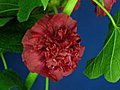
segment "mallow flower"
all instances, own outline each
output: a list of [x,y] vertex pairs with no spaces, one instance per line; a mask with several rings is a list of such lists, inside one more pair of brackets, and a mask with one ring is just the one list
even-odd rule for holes
[[79,35],[77,33],[77,27],[76,24],[78,23],[69,16],[65,14],[60,13],[58,14],[46,15],[36,22],[34,26],[26,32],[22,40],[22,42],[24,49],[22,55],[23,61],[24,63],[31,72],[34,72],[46,77],[47,77],[54,81],[58,81],[62,79],[64,76],[68,76],[69,75],[76,69],[81,58],[83,54],[85,47],[80,45],[81,40]]

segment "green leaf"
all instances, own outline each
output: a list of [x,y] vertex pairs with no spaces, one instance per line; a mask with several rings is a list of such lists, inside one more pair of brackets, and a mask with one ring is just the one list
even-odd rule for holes
[[42,3],[44,7],[44,10],[47,8],[49,0],[41,0]]
[[103,48],[99,54],[93,59],[88,61],[87,64],[85,72],[85,75],[91,79],[94,79],[100,77],[102,75],[104,75],[105,79],[110,82],[117,82],[120,78],[120,27],[119,29],[120,25],[120,9],[114,17],[116,23],[118,27],[119,28],[114,28],[112,24],[113,23],[110,23],[109,28],[109,32],[107,38],[105,42],[105,44]]
[[19,8],[18,5],[18,0],[0,0],[0,17],[9,17],[13,16],[11,17],[16,16],[17,13]]
[[12,19],[13,19],[13,17],[10,17],[6,18],[0,18],[0,27],[4,26],[4,25]]
[[19,8],[18,5],[18,0],[0,0],[0,27],[4,26],[6,23],[12,19],[13,19],[14,15],[15,17],[17,13]]
[[22,52],[23,46],[22,48],[21,40],[22,42],[22,37],[23,37],[27,29],[31,28],[34,24],[42,15],[38,14],[39,15],[31,16],[28,21],[21,23],[20,23],[15,19],[14,19],[9,22],[4,26],[0,28],[0,48],[6,51],[11,52]]
[[17,15],[17,20],[18,18],[19,22],[22,22],[27,21],[30,15],[30,14],[35,7],[42,6],[41,0],[19,0],[19,7],[20,7],[19,11]]
[[26,88],[22,83],[21,79],[20,78],[16,73],[11,70],[3,70],[5,71],[1,71],[0,74],[0,90],[26,90]]

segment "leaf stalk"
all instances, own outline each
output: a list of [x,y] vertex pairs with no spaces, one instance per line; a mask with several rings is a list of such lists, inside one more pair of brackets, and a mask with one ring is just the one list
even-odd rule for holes
[[7,70],[8,69],[6,61],[4,57],[3,53],[0,53],[1,58],[4,66],[4,69]]
[[27,90],[31,90],[31,88],[33,85],[35,81],[38,76],[38,74],[30,72],[27,77],[25,81],[25,85],[27,89]]
[[46,77],[45,89],[45,90],[49,90],[49,78]]
[[77,4],[78,0],[68,0],[68,1],[65,7],[64,8],[63,13],[68,14],[66,15],[71,15],[72,11],[73,11],[76,4]]

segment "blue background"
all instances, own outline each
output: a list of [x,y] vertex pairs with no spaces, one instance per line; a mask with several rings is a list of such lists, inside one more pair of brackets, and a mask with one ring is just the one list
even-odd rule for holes
[[[102,75],[100,78],[92,80],[88,79],[83,73],[87,60],[88,60],[96,56],[102,48],[105,39],[108,31],[108,27],[109,21],[108,17],[97,17],[95,13],[94,12],[94,7],[90,2],[90,0],[82,0],[81,5],[78,11],[75,11],[72,15],[72,17],[78,21],[78,32],[80,35],[82,39],[82,45],[86,46],[85,52],[83,57],[79,64],[78,68],[69,76],[60,81],[55,83],[55,82],[50,81],[50,89],[48,90],[120,90],[120,83],[119,81],[116,83],[115,84],[107,82]],[[21,55],[21,54],[8,53],[4,55],[6,59],[8,64],[8,67],[14,69],[21,77],[24,82],[24,80],[28,72],[27,68],[26,68],[22,62]],[[41,76],[39,76],[36,81],[31,90],[44,90],[45,80],[45,78]],[[117,11],[120,6],[120,0],[116,0],[119,1],[114,6],[112,9],[112,14],[113,14]],[[3,68],[2,62],[0,60],[0,70],[4,69]]]

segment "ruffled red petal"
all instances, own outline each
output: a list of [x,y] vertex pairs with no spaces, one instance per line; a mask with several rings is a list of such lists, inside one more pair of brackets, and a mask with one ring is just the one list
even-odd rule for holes
[[43,76],[48,77],[53,80],[56,81],[58,81],[64,77],[70,75],[77,67],[78,63],[82,56],[84,51],[84,47],[80,45],[80,41],[81,41],[80,37],[77,33],[77,27],[76,24],[78,23],[69,16],[61,13],[61,14],[50,15],[46,15],[39,20],[32,28],[28,30],[24,36],[22,41],[24,49],[23,54],[22,52],[23,61],[30,71],[35,72]]

